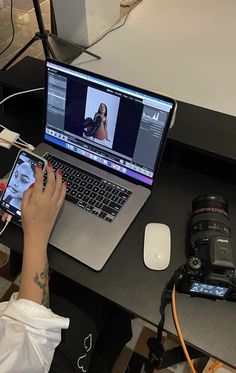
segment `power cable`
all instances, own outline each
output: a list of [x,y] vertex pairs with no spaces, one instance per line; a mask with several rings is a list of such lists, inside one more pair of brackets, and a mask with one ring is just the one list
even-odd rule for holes
[[[125,16],[118,22],[121,22],[123,18],[124,18],[123,22],[117,26],[112,28],[106,32],[98,39],[90,45],[88,47],[84,48],[83,48],[82,52],[86,52],[87,49],[90,48],[96,44],[100,41],[106,36],[110,33],[124,26],[131,11],[129,11],[126,16]],[[63,62],[67,63],[69,60],[73,60],[74,58],[78,57],[77,55],[65,59]],[[78,46],[77,44],[74,45]]]

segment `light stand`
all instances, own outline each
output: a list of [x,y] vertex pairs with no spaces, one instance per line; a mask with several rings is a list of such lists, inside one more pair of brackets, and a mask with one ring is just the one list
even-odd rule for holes
[[4,66],[0,71],[2,73],[7,70],[9,66],[11,66],[14,62],[16,60],[20,57],[22,53],[23,53],[36,41],[41,40],[44,52],[45,58],[48,57],[52,57],[53,59],[57,59],[55,54],[49,42],[49,37],[51,37],[68,46],[72,46],[77,48],[82,52],[86,53],[98,59],[101,59],[101,57],[95,54],[88,51],[84,48],[72,43],[70,43],[62,39],[57,36],[50,33],[49,31],[45,30],[44,23],[40,6],[38,0],[33,0],[34,7],[37,21],[38,25],[39,31],[35,33],[34,37],[23,47],[18,51],[8,63],[4,65]]

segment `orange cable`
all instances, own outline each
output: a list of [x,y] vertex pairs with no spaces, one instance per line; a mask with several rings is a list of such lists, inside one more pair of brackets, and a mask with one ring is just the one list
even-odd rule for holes
[[187,349],[182,333],[178,319],[176,305],[176,296],[175,285],[174,285],[172,293],[172,304],[173,314],[175,325],[180,341],[181,344],[185,355],[189,365],[193,373],[197,373],[197,371],[195,369],[191,359],[187,350]]

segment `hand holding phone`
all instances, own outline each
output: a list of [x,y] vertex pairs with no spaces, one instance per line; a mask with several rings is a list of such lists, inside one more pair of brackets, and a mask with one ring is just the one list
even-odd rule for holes
[[47,162],[41,157],[33,153],[23,150],[21,150],[18,154],[14,164],[7,183],[6,188],[1,197],[0,208],[13,216],[15,220],[21,220],[21,205],[24,192],[33,184],[35,183],[35,168],[38,163],[44,172]]

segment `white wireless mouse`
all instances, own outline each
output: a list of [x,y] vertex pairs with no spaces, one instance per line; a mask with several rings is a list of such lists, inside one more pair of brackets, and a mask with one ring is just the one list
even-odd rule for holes
[[168,226],[164,224],[156,223],[148,223],[145,229],[144,240],[144,262],[146,266],[150,269],[155,270],[163,270],[167,268],[170,262],[171,242],[170,230]]

